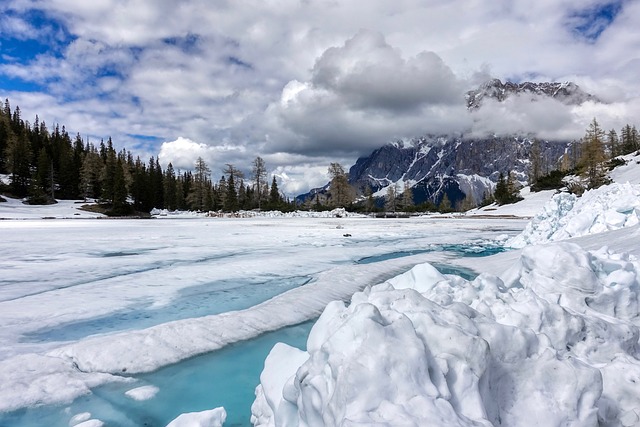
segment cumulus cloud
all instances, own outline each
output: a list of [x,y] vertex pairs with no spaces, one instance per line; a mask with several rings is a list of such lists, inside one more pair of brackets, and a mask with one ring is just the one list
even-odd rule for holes
[[389,45],[381,34],[369,31],[360,31],[341,46],[328,49],[317,59],[308,82],[291,81],[284,87],[279,102],[272,104],[266,113],[274,119],[274,128],[284,128],[290,132],[268,147],[276,150],[323,155],[330,153],[361,153],[391,139],[421,135],[427,132],[441,132],[458,131],[469,126],[470,122],[465,110],[464,97],[464,85],[434,52],[424,51],[411,58],[405,59],[399,50]]
[[[210,148],[212,170],[219,171],[227,162],[246,169],[256,155],[264,156],[273,170],[281,167],[283,180],[316,182],[301,164],[320,171],[336,159],[348,165],[390,139],[471,129],[475,132],[533,130],[549,136],[580,135],[594,113],[606,128],[640,118],[636,100],[640,95],[636,70],[640,59],[640,34],[636,29],[640,2],[600,0],[518,0],[489,2],[426,0],[368,0],[269,2],[258,0],[212,4],[204,0],[106,0],[86,1],[6,0],[0,4],[0,41],[4,60],[0,67],[0,91],[30,119],[37,114],[48,123],[58,122],[94,140],[113,136],[114,143],[146,158],[165,149],[161,141],[178,141],[180,137]],[[463,106],[463,93],[488,76],[514,80],[557,81],[572,80],[607,102],[608,106],[585,105],[575,108],[544,101],[533,104],[517,99],[469,115]],[[8,50],[18,39],[41,44],[33,51]],[[596,11],[613,3],[615,14],[603,21]],[[34,90],[23,91],[4,84],[8,81],[27,82]]]

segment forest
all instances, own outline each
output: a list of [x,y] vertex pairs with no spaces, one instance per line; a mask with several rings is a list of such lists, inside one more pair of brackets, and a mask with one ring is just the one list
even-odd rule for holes
[[115,152],[111,138],[96,145],[83,139],[79,133],[72,138],[63,126],[55,125],[51,130],[36,116],[33,124],[22,118],[20,108],[11,109],[9,100],[5,100],[4,106],[0,110],[0,174],[9,175],[9,184],[0,190],[13,197],[24,198],[31,204],[54,204],[56,199],[79,200],[97,200],[98,208],[110,215],[130,215],[150,212],[153,208],[175,210],[216,211],[234,212],[239,210],[266,209],[290,210],[295,207],[279,192],[275,175],[270,184],[266,181],[267,171],[264,160],[258,157],[252,163],[251,185],[246,184],[244,174],[232,164],[226,164],[221,179],[215,184],[211,179],[211,170],[201,157],[197,160],[193,171],[176,171],[170,162],[164,171],[156,157],[152,157],[146,162],[125,149]]

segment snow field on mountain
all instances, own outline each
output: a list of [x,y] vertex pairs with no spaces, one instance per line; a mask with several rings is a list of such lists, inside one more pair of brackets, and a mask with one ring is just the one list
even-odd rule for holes
[[354,295],[350,304],[331,302],[311,331],[305,352],[283,345],[276,346],[266,361],[252,410],[255,426],[291,425],[310,426],[352,424],[411,425],[531,425],[532,420],[544,426],[635,425],[640,421],[640,396],[636,384],[640,379],[640,363],[637,359],[640,330],[638,299],[638,263],[625,256],[604,250],[588,252],[573,244],[562,243],[524,249],[520,258],[501,278],[484,274],[470,282],[455,276],[443,275],[428,264],[419,265],[406,273]]

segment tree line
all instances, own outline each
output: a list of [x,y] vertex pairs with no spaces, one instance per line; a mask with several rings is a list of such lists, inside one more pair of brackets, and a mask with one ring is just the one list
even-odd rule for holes
[[4,106],[0,110],[0,174],[10,175],[9,184],[3,190],[14,197],[25,198],[32,204],[55,203],[55,199],[96,199],[108,215],[126,215],[134,212],[147,213],[154,208],[174,210],[221,211],[233,212],[243,209],[268,209],[289,210],[295,207],[279,191],[275,175],[269,186],[266,164],[259,156],[252,163],[251,176],[247,182],[243,173],[232,164],[225,165],[222,176],[217,183],[212,181],[210,168],[202,158],[198,158],[193,171],[176,171],[170,162],[164,170],[155,156],[145,162],[125,149],[115,151],[111,138],[98,144],[83,140],[79,133],[72,138],[63,126],[55,125],[51,131],[36,115],[33,125],[22,118],[20,108],[11,109],[9,100],[5,100]]
[[[86,141],[77,133],[73,139],[63,126],[55,125],[51,131],[36,115],[33,125],[22,118],[20,108],[12,109],[6,99],[0,111],[0,174],[10,175],[10,183],[4,191],[16,197],[25,198],[32,204],[54,203],[56,199],[96,199],[108,214],[125,215],[135,212],[149,212],[154,208],[175,210],[218,211],[232,212],[240,210],[263,209],[292,210],[298,208],[319,210],[340,207],[350,210],[373,212],[381,209],[370,188],[356,201],[356,190],[350,185],[348,174],[339,163],[331,163],[328,170],[330,181],[327,191],[317,193],[300,207],[280,194],[275,176],[268,183],[266,163],[259,155],[252,163],[250,176],[246,179],[243,172],[231,164],[225,164],[219,182],[213,182],[210,168],[202,158],[198,158],[192,171],[176,171],[170,162],[164,170],[153,155],[146,163],[125,149],[115,152],[111,138],[96,144]],[[640,150],[640,140],[636,126],[626,125],[618,132],[613,129],[606,133],[594,117],[582,139],[571,146],[558,162],[556,170],[543,174],[542,167],[545,163],[539,141],[534,140],[530,148],[529,182],[534,190],[561,187],[566,175],[573,174],[584,177],[584,183],[571,190],[578,192],[607,183],[607,170],[620,162],[617,157]],[[431,204],[414,206],[412,188],[406,182],[403,189],[389,185],[384,200],[384,211],[438,210],[443,212],[474,208],[478,203],[469,195],[455,207],[445,194],[438,206]],[[496,201],[500,204],[513,203],[519,199],[519,185],[511,172],[501,173],[494,192],[486,195],[480,205]]]

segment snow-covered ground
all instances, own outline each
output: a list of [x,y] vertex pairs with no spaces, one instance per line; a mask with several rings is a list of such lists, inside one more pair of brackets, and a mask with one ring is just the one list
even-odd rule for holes
[[[343,424],[418,425],[640,425],[640,350],[639,289],[640,225],[634,225],[640,179],[634,158],[613,173],[613,178],[631,185],[613,185],[590,193],[566,206],[551,192],[525,194],[524,202],[450,218],[376,219],[347,217],[333,213],[282,217],[219,218],[158,212],[155,220],[41,220],[46,217],[76,218],[76,204],[60,204],[38,211],[14,201],[0,204],[0,218],[24,219],[0,221],[3,243],[0,250],[0,423],[4,412],[36,405],[66,404],[104,383],[125,382],[130,406],[155,399],[161,388],[140,380],[136,375],[321,315],[308,338],[306,351],[278,343],[266,360],[252,409],[255,425],[325,426]],[[530,246],[485,257],[469,256],[514,237],[524,230],[555,230],[543,238],[524,238],[525,244],[548,242],[555,232],[570,242]],[[181,415],[172,425],[221,425],[229,415],[213,401],[200,412]],[[103,425],[91,413],[65,410],[56,425]],[[484,273],[472,280],[441,273],[432,264]],[[548,201],[552,204],[530,222],[509,217],[534,217]]]
[[[550,194],[525,195],[524,203],[489,211],[497,215],[520,215],[530,209],[548,203],[519,236],[509,240],[508,245],[522,248],[480,259],[451,259],[451,263],[485,272],[472,281],[441,273],[429,264],[418,265],[408,272],[355,294],[348,305],[337,301],[328,306],[311,331],[305,352],[283,344],[275,346],[265,362],[252,411],[252,422],[258,426],[385,425],[640,426],[640,281],[640,245],[638,168],[634,160],[613,175],[614,179],[625,181],[588,192],[580,199],[564,194],[549,199]],[[542,245],[538,243],[567,239],[571,241]]]
[[[295,218],[253,218],[237,219],[197,217],[141,220],[77,219],[44,220],[26,210],[14,220],[0,221],[3,243],[0,250],[0,423],[3,413],[34,405],[66,404],[106,382],[126,382],[134,397],[127,395],[130,406],[154,398],[146,383],[137,380],[139,374],[270,331],[317,317],[331,300],[348,300],[353,293],[401,273],[425,261],[444,263],[468,250],[471,255],[500,236],[518,233],[525,221],[447,219]],[[62,411],[59,425],[66,425],[77,413]],[[8,217],[13,205],[0,204],[0,217]],[[94,417],[82,422],[99,422]]]
[[0,202],[0,220],[15,219],[33,219],[88,218],[97,218],[104,217],[104,215],[85,211],[80,209],[82,205],[88,204],[81,201],[76,201],[60,200],[58,203],[50,205],[29,205],[25,204],[19,199],[4,197],[7,202]]

